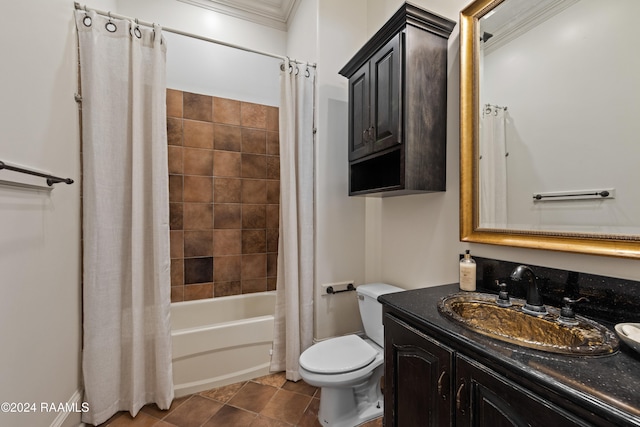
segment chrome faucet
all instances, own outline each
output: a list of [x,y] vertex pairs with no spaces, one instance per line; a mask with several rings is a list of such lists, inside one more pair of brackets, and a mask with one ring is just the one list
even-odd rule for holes
[[538,316],[547,314],[547,311],[544,305],[540,294],[538,288],[536,275],[535,275],[530,267],[524,265],[520,265],[512,272],[510,278],[514,281],[519,282],[525,279],[525,275],[528,279],[528,283],[526,303],[522,310],[524,312],[531,315]]

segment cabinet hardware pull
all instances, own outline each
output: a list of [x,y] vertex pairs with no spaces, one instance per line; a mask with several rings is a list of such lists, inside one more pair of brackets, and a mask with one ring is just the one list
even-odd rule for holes
[[461,403],[462,397],[462,393],[465,386],[465,382],[462,382],[459,387],[456,394],[456,407],[459,412],[464,415],[465,411],[462,407],[462,401]]
[[444,399],[442,400],[446,400],[446,395],[447,394],[443,393],[443,380],[445,376],[447,373],[446,371],[442,371],[441,375],[439,377],[437,384],[437,388],[438,394]]
[[370,137],[369,138],[369,133],[368,129],[363,131],[362,135],[364,142],[368,142]]

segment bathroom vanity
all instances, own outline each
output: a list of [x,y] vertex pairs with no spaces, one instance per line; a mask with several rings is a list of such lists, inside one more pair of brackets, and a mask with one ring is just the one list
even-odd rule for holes
[[621,342],[619,351],[603,356],[575,356],[555,354],[527,348],[486,337],[442,316],[437,307],[442,298],[459,291],[458,283],[385,295],[378,298],[384,305],[385,348],[385,426],[545,426],[640,426],[640,355]]

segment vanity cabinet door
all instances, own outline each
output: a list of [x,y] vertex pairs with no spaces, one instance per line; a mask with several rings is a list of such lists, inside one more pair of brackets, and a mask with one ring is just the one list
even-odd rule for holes
[[385,427],[407,427],[411,426],[430,427],[452,426],[452,367],[454,354],[452,350],[422,333],[400,320],[386,313],[384,318],[385,338],[385,362],[384,423]]
[[556,406],[537,395],[494,372],[477,362],[459,354],[456,358],[455,411],[456,426],[461,427],[473,426],[478,427],[543,427],[560,426],[564,427],[579,426],[592,426],[563,409]]

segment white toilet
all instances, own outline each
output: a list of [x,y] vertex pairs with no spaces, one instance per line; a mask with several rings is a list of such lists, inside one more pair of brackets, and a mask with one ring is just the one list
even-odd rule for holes
[[377,297],[384,294],[403,291],[403,289],[386,284],[377,283],[358,286],[356,290],[358,297],[359,309],[366,336],[350,335],[329,339],[315,344],[302,353],[299,359],[301,377],[309,384],[321,388],[320,406],[318,416],[321,426],[342,427],[353,427],[382,415],[383,411],[383,398],[380,388],[380,380],[384,371],[384,333],[382,321],[382,305],[377,301]]

